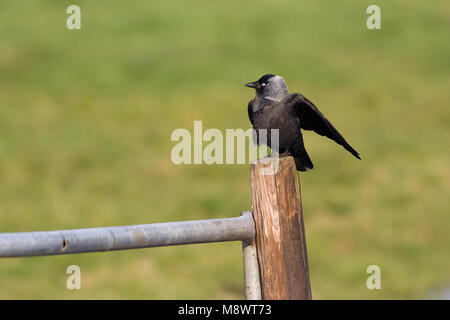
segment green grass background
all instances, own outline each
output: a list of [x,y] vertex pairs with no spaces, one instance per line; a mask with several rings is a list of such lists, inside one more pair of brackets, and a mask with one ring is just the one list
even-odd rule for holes
[[[172,130],[187,127],[192,133],[194,120],[203,120],[203,128],[250,128],[246,107],[253,93],[242,85],[268,72],[283,75],[292,91],[302,93],[318,105],[364,159],[359,162],[334,143],[308,132],[304,136],[316,169],[301,176],[313,298],[318,299],[370,299],[427,298],[430,291],[450,284],[450,133],[450,1],[349,1],[207,1],[96,1],[0,1],[0,232],[50,230],[239,216],[239,212],[251,208],[248,165],[174,165],[170,160]],[[240,242],[49,257],[0,259],[0,298],[127,299],[194,299],[243,298],[243,279]],[[73,263],[82,267],[82,290],[66,290],[66,268]],[[78,3],[82,11],[82,30],[66,30],[66,7]],[[382,290],[366,289],[366,267],[374,263],[382,267]],[[370,3],[381,6],[382,30],[366,29],[366,8]]]

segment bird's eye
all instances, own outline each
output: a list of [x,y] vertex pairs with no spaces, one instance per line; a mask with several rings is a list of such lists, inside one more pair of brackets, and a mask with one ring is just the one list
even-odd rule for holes
[[263,88],[264,87],[267,85],[264,83],[261,84]]

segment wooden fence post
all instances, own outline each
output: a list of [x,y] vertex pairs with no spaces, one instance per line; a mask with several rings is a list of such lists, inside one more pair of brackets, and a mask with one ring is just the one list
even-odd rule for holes
[[260,274],[262,299],[311,299],[311,293],[305,235],[302,211],[300,184],[293,157],[284,157],[282,158],[271,158],[259,160],[251,164],[251,182],[253,209],[256,231],[256,242]]

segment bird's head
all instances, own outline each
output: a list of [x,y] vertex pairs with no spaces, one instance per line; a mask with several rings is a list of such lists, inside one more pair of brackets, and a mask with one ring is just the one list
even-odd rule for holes
[[253,88],[256,90],[256,97],[263,97],[267,99],[274,100],[280,100],[289,94],[288,88],[283,78],[279,76],[272,74],[266,74],[256,81],[245,84],[246,87]]

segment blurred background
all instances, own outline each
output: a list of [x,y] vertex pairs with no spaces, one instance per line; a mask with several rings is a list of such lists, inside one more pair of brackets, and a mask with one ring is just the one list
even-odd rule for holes
[[[305,132],[305,143],[316,169],[300,174],[313,296],[314,299],[403,299],[439,297],[450,285],[450,131],[450,1],[426,1],[289,1],[285,0],[217,1],[95,1],[0,1],[0,232],[52,230],[229,217],[251,208],[249,165],[174,165],[170,159],[172,130],[183,127],[192,132],[194,120],[203,120],[203,128],[250,128],[246,105],[255,93],[242,85],[270,72],[284,76],[292,92],[300,92],[314,102],[364,158],[360,162],[330,140]],[[238,242],[48,257],[0,259],[0,299],[240,299],[244,297],[241,246]],[[72,264],[81,266],[82,290],[67,290],[65,269]],[[371,3],[381,6],[381,30],[366,29],[366,9]],[[73,3],[81,7],[81,30],[66,29],[66,8]],[[366,268],[373,264],[381,267],[381,290],[366,289]]]

